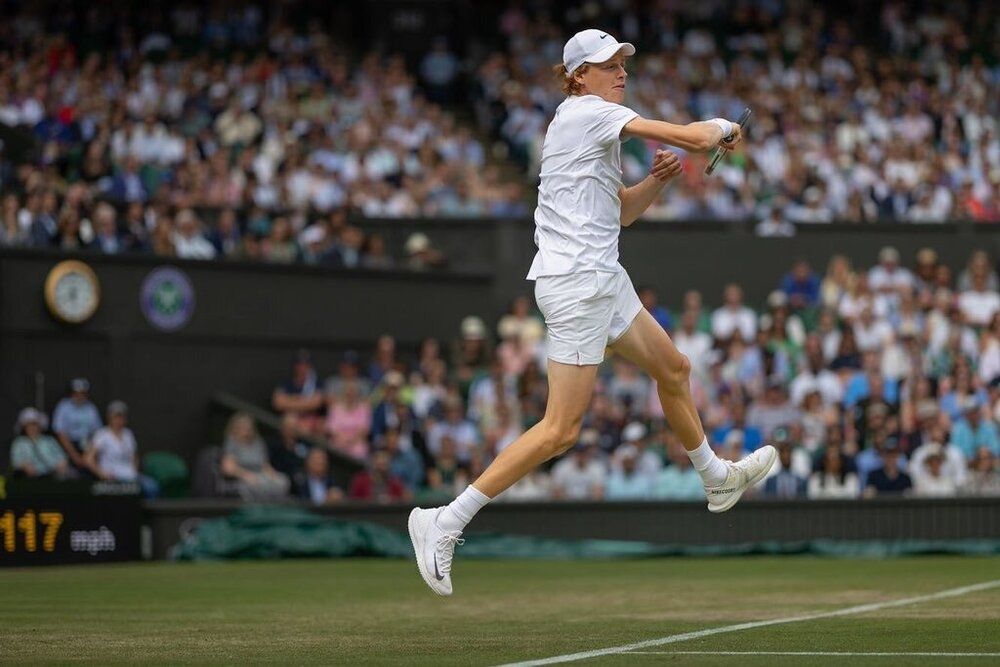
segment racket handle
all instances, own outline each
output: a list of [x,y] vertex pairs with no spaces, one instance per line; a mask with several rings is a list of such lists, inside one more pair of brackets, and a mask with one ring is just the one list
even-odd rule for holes
[[[717,165],[728,150],[720,145],[714,152],[710,161],[705,170],[705,174],[709,175],[713,173]],[[740,116],[737,122],[742,128],[751,115],[751,111],[750,107],[747,107]]]

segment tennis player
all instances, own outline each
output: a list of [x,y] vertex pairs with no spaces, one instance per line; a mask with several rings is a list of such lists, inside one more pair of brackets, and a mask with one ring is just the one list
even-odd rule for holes
[[721,145],[730,148],[740,141],[740,126],[720,118],[680,125],[645,119],[623,105],[627,75],[624,62],[636,49],[603,31],[588,29],[574,35],[564,46],[563,63],[556,67],[566,99],[560,104],[546,133],[542,152],[535,239],[538,250],[527,277],[535,282],[535,298],[546,321],[549,394],[544,418],[498,455],[491,465],[448,506],[412,510],[407,524],[421,575],[434,592],[444,596],[452,593],[450,573],[455,546],[462,544],[461,533],[481,507],[542,463],[565,452],[575,444],[595,386],[598,367],[608,348],[636,364],[656,381],[658,396],[669,424],[683,443],[704,484],[710,512],[724,512],[733,506],[748,487],[763,479],[776,460],[776,450],[769,444],[736,463],[719,459],[710,447],[689,391],[690,361],[677,350],[667,333],[642,306],[628,275],[618,261],[618,233],[641,216],[670,180],[682,171],[677,155],[658,149],[650,175],[634,187],[623,188],[620,151],[622,139],[637,137],[702,153]]

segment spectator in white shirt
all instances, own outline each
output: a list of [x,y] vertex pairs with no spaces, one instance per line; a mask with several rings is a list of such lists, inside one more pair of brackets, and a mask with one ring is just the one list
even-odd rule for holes
[[596,456],[595,438],[581,434],[581,441],[574,448],[571,455],[564,457],[556,463],[552,470],[552,494],[555,499],[578,500],[602,500],[608,477],[608,471],[605,463]]
[[958,306],[965,318],[966,323],[973,326],[980,327],[988,325],[993,317],[1000,309],[1000,294],[988,288],[988,274],[981,272],[972,275],[972,284],[970,289],[961,293],[958,300]]
[[158,490],[155,481],[139,474],[137,447],[135,436],[127,426],[127,416],[128,408],[124,402],[117,400],[108,404],[107,413],[108,425],[99,429],[93,436],[91,446],[84,455],[96,475],[102,480],[121,482],[139,482],[146,497],[155,497]]
[[893,328],[884,320],[874,318],[872,307],[866,305],[862,310],[860,315],[853,328],[858,349],[862,352],[875,351],[879,350],[893,338]]
[[859,481],[857,475],[853,470],[853,465],[843,454],[837,445],[828,446],[817,470],[810,476],[807,485],[807,496],[811,499],[850,499],[857,498],[860,494]]
[[216,254],[215,248],[202,234],[199,228],[199,222],[192,209],[183,209],[177,214],[176,221],[177,230],[174,234],[173,241],[177,257],[191,259],[213,259]]
[[709,366],[712,360],[712,350],[713,344],[712,337],[706,333],[696,329],[698,317],[698,312],[687,308],[682,315],[680,329],[673,334],[674,344],[681,353],[687,356],[691,363],[693,373],[703,376],[707,375]]
[[727,341],[737,332],[745,342],[753,341],[756,335],[757,327],[757,317],[753,310],[743,305],[743,290],[738,284],[728,284],[723,291],[724,305],[713,312],[711,324],[713,336],[718,340]]
[[870,270],[868,276],[868,285],[873,292],[887,295],[891,300],[895,300],[895,295],[904,290],[911,290],[915,285],[915,278],[909,270],[900,266],[900,256],[897,249],[888,245],[879,251],[879,264]]
[[843,398],[843,388],[837,375],[825,367],[825,363],[820,339],[817,334],[810,334],[806,340],[804,351],[806,358],[806,368],[801,370],[791,383],[790,388],[791,401],[794,406],[800,407],[806,395],[813,391],[818,391],[821,395],[826,406],[838,404]]
[[913,482],[915,496],[932,497],[955,497],[959,487],[954,478],[946,473],[944,467],[944,455],[940,445],[932,443],[924,446],[929,449],[919,464],[910,463],[909,472]]

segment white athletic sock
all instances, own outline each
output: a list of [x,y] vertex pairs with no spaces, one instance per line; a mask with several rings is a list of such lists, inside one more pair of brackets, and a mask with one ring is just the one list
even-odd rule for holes
[[705,438],[697,449],[686,451],[706,487],[717,486],[725,482],[728,473],[728,469],[723,461],[717,457]]
[[465,490],[448,505],[444,509],[436,518],[436,522],[439,528],[448,531],[462,531],[480,509],[486,505],[491,499],[470,484]]

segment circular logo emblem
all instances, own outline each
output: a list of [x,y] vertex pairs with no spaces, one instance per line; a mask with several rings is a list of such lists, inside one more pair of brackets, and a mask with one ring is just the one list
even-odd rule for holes
[[140,295],[140,307],[148,322],[155,327],[167,331],[176,330],[189,322],[194,311],[195,299],[193,286],[188,277],[180,270],[171,266],[158,267],[150,272],[143,282]]

